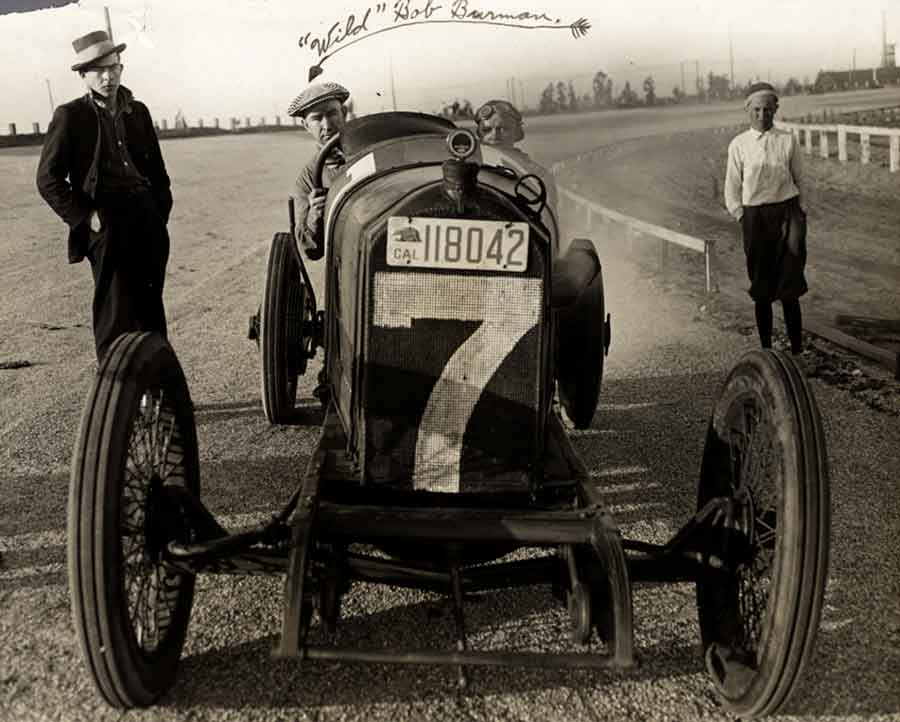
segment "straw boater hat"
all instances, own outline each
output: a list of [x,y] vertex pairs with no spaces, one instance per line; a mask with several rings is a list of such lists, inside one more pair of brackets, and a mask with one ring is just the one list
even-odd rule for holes
[[334,98],[343,104],[349,97],[349,91],[340,84],[333,82],[324,82],[310,85],[293,100],[288,109],[289,116],[296,117],[302,117],[315,105]]
[[77,56],[77,62],[71,66],[73,71],[80,71],[88,68],[99,60],[112,54],[122,52],[126,47],[126,43],[114,44],[105,31],[99,30],[87,34],[74,40],[72,44]]

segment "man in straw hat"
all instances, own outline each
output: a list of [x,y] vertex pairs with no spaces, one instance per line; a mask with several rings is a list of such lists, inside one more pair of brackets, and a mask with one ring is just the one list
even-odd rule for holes
[[[338,83],[324,82],[310,85],[293,100],[287,112],[290,116],[299,118],[302,125],[313,137],[319,148],[343,129],[347,121],[348,109],[346,103],[350,95],[348,90]],[[326,193],[324,189],[313,188],[313,173],[315,156],[307,162],[296,180],[294,194],[300,221],[298,228],[298,241],[308,257],[313,260],[321,258],[324,252],[324,208]],[[323,185],[327,188],[346,160],[340,148],[336,146],[326,160],[323,176]]]
[[168,177],[150,112],[120,83],[122,71],[121,54],[127,45],[113,43],[105,31],[95,31],[73,41],[77,61],[71,67],[83,78],[87,93],[55,109],[47,132],[37,172],[37,187],[42,197],[69,227],[68,256],[70,264],[89,259],[94,279],[93,326],[97,356],[99,361],[119,334],[131,331],[154,331],[166,335],[167,328],[162,296],[169,245],[167,223],[173,202]]
[[774,117],[778,107],[778,99],[774,87],[761,81],[750,86],[746,95],[745,105],[751,127],[734,138],[729,145],[724,195],[728,212],[741,223],[748,275],[751,283],[749,293],[755,303],[755,316],[762,348],[771,348],[773,323],[772,302],[781,301],[792,355],[802,353],[802,320],[799,298],[808,290],[804,270],[806,259],[806,214],[801,205],[801,150],[792,133],[774,128]]

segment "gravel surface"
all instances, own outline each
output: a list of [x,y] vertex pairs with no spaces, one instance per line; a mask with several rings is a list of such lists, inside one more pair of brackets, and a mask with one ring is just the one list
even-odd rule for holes
[[[457,693],[454,669],[275,661],[268,655],[280,627],[281,579],[202,577],[177,684],[156,708],[127,713],[132,720],[670,720],[727,719],[716,704],[701,658],[692,585],[639,585],[634,597],[638,670],[624,674],[481,668],[473,671],[469,691]],[[30,361],[32,366],[0,371],[0,492],[0,720],[114,720],[123,716],[100,701],[86,672],[71,625],[65,565],[65,513],[69,456],[93,368],[87,316],[88,269],[63,265],[63,232],[30,191],[30,178],[12,177],[22,201],[0,233],[0,284],[21,290],[4,298],[0,319],[11,331],[0,340],[0,358]],[[271,197],[309,147],[286,135],[166,142],[163,148],[175,178],[176,208],[167,295],[172,341],[187,374],[197,412],[205,501],[232,528],[279,506],[295,487],[316,439],[319,419],[310,395],[318,364],[302,379],[299,393],[309,413],[295,426],[271,428],[263,420],[259,397],[257,351],[244,337],[248,315],[255,311],[270,234],[287,226],[281,198]],[[653,273],[611,253],[613,239],[598,237],[614,333],[600,408],[590,430],[572,436],[627,537],[664,542],[691,515],[706,423],[715,395],[728,370],[756,341],[711,314],[702,295],[660,281]],[[815,656],[788,711],[793,718],[815,720],[900,719],[900,488],[900,420],[815,377],[811,381],[824,418],[831,467],[833,515],[831,573]],[[340,638],[358,644],[448,645],[453,628],[447,603],[433,595],[359,585],[347,596]],[[472,636],[481,642],[548,651],[566,644],[567,620],[546,589],[484,595],[471,609]],[[33,174],[34,157],[17,155],[23,175]]]

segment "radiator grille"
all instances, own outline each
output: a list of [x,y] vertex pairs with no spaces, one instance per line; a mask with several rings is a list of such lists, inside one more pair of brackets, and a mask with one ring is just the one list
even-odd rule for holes
[[369,290],[364,361],[365,469],[369,480],[407,488],[447,493],[521,490],[527,486],[538,430],[540,399],[543,262],[541,253],[532,253],[527,274],[476,274],[375,268]]

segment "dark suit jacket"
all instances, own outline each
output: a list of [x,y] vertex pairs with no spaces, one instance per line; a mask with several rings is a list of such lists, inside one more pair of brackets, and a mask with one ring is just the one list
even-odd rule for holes
[[[48,128],[37,172],[37,187],[42,197],[69,227],[68,242],[68,258],[70,263],[79,262],[86,256],[89,240],[89,215],[99,206],[95,203],[100,159],[101,131],[97,107],[89,93],[56,108]],[[160,214],[167,222],[172,205],[170,184],[150,113],[144,104],[131,98],[131,92],[121,86],[122,99],[130,102],[130,110],[123,113],[129,154],[140,173],[148,179]]]

